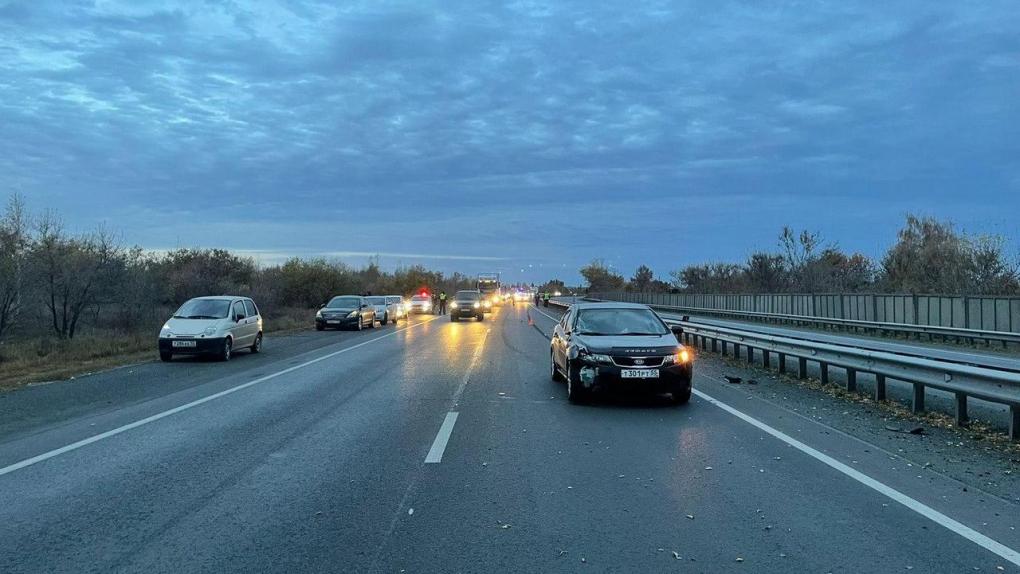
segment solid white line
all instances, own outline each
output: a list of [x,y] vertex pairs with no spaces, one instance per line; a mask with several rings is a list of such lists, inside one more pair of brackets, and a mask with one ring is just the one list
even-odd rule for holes
[[536,306],[532,304],[530,304],[532,308],[551,320],[555,322],[559,321],[560,320],[542,311]]
[[442,425],[425,459],[425,463],[440,463],[452,433],[458,416],[458,412],[448,412]]
[[1020,552],[1002,544],[974,530],[930,507],[867,475],[862,473],[770,426],[716,399],[695,388],[693,393],[719,408],[765,432],[864,485],[880,493],[951,531],[998,555],[1013,564],[1020,566]]
[[387,334],[345,348],[274,373],[202,398],[174,408],[90,437],[7,466],[0,469],[1,476],[75,450],[148,424],[253,386],[362,347],[433,320],[439,317],[435,317],[391,332]]

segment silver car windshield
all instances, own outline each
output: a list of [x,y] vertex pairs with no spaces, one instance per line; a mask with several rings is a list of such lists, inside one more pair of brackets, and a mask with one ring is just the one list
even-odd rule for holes
[[367,297],[365,300],[367,304],[374,305],[382,305],[386,304],[386,297],[375,296],[373,297]]
[[227,317],[230,309],[230,301],[226,300],[210,299],[192,299],[183,304],[175,313],[173,317],[179,319],[219,319]]

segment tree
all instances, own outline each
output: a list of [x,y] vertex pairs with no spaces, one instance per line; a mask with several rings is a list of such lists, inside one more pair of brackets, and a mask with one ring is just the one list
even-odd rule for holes
[[640,292],[645,292],[650,291],[654,281],[654,273],[647,265],[640,265],[636,270],[628,285],[628,289]]
[[5,213],[0,218],[0,339],[13,326],[19,315],[23,305],[27,265],[27,255],[31,241],[29,216],[26,212],[23,200],[20,196],[16,195],[9,199]]
[[745,272],[750,290],[765,293],[774,293],[782,291],[786,285],[787,277],[785,258],[781,255],[762,252],[752,253],[747,262]]
[[679,270],[672,271],[670,274],[673,279],[673,286],[678,289],[694,293],[736,293],[745,291],[745,284],[744,270],[740,265],[724,263],[713,263],[709,264],[691,265]]
[[603,260],[599,259],[595,259],[585,267],[581,268],[580,273],[588,283],[588,287],[590,291],[597,292],[618,291],[623,289],[625,284],[624,277],[610,270]]
[[37,239],[30,252],[30,259],[40,284],[43,303],[50,316],[53,331],[60,339],[72,339],[75,335],[84,312],[98,303],[102,290],[111,286],[111,281],[117,274],[118,266],[122,264],[122,251],[108,232],[101,228],[95,232],[71,238],[65,234],[61,222],[51,213],[47,213],[37,223]]
[[898,242],[888,250],[882,261],[883,282],[888,289],[903,292],[963,293],[969,288],[971,258],[966,241],[949,222],[943,222],[929,217],[921,218],[908,214],[905,227],[898,232]]

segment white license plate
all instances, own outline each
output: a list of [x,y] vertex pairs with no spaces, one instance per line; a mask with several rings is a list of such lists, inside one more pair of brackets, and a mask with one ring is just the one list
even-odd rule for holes
[[340,324],[340,321],[338,320],[328,320],[327,323],[332,325],[335,324]]
[[640,379],[659,378],[659,371],[656,369],[621,369],[621,378],[633,378]]
[[177,348],[195,348],[197,345],[196,341],[181,340],[172,342],[172,347]]

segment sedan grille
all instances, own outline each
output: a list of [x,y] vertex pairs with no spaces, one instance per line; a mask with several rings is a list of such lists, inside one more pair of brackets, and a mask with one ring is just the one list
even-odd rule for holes
[[612,358],[614,365],[622,367],[649,368],[661,366],[665,357],[660,356],[643,357],[613,356]]

